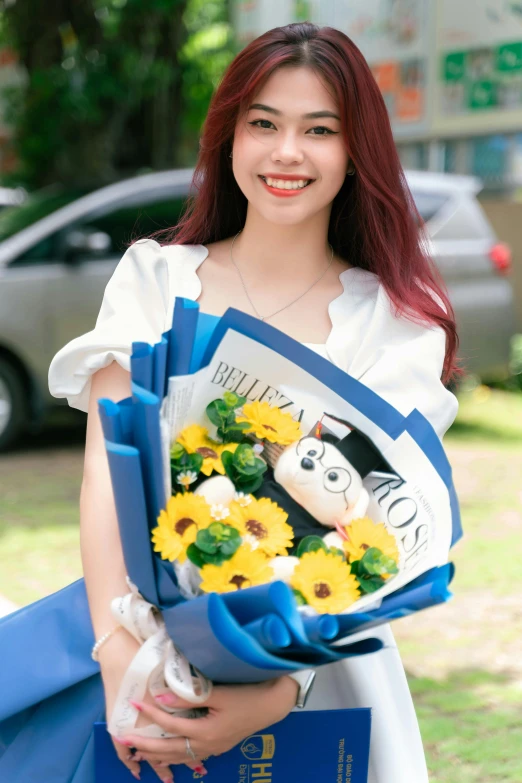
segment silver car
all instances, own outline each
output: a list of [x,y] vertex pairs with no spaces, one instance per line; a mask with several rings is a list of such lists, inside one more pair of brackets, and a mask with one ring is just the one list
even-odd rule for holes
[[[23,205],[0,212],[0,450],[6,450],[29,425],[34,432],[52,408],[66,403],[49,395],[47,380],[49,365],[54,354],[69,340],[93,328],[107,282],[130,241],[176,223],[190,189],[192,168],[143,175],[85,194],[50,189],[31,196]],[[408,179],[420,212],[429,229],[435,256],[447,283],[457,314],[461,335],[461,353],[470,372],[488,375],[506,371],[512,327],[512,290],[506,274],[509,259],[507,249],[498,242],[476,199],[477,180],[409,171]]]

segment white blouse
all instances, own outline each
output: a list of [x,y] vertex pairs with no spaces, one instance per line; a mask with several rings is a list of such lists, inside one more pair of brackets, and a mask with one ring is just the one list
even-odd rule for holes
[[[308,346],[372,389],[406,416],[416,407],[431,423],[441,439],[454,420],[458,409],[457,398],[440,382],[445,352],[445,333],[441,328],[416,323],[394,314],[391,302],[376,274],[357,268],[349,268],[340,274],[344,292],[328,305],[332,328],[326,344],[312,344]],[[197,300],[202,291],[197,269],[209,253],[203,245],[174,245],[161,247],[155,240],[145,239],[134,243],[124,254],[107,285],[94,329],[66,344],[54,357],[49,368],[49,388],[53,396],[66,399],[71,406],[87,412],[92,374],[114,361],[130,372],[130,357],[134,340],[154,344],[172,324],[175,296]]]

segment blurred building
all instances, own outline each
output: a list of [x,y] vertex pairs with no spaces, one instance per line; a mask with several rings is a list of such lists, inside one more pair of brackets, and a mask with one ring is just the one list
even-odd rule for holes
[[476,175],[483,179],[486,196],[514,198],[522,191],[522,0],[234,0],[235,26],[239,42],[243,44],[272,27],[304,19],[341,29],[359,46],[370,64],[387,104],[398,148],[404,167]]

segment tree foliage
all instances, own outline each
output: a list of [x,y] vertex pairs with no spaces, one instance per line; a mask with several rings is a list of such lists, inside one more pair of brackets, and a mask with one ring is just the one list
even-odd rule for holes
[[5,90],[9,118],[15,129],[14,140],[19,166],[13,178],[32,188],[56,182],[95,186],[138,171],[191,165],[197,146],[197,138],[213,86],[232,55],[231,32],[227,20],[227,0],[88,0],[53,0],[41,14],[41,0],[2,0],[2,38],[16,50],[27,75],[26,86]]

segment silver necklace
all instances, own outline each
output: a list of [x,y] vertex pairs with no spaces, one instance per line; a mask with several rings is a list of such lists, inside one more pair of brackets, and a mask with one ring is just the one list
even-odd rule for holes
[[289,307],[302,298],[322,279],[330,268],[333,262],[333,247],[329,244],[331,255],[330,262],[317,279],[301,294],[286,305],[273,313],[263,316],[259,313],[252,300],[249,294],[244,280],[242,274],[233,257],[233,246],[241,230],[234,236],[230,249],[230,259],[238,274],[246,296],[258,319],[265,321],[273,317]]

